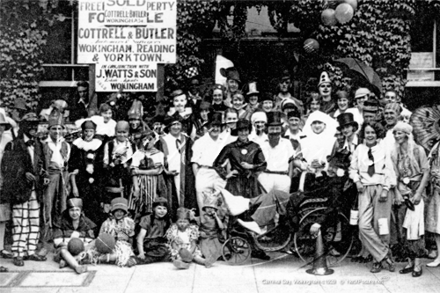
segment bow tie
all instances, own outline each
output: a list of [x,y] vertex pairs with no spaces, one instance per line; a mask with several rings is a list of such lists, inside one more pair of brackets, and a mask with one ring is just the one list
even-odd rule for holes
[[35,146],[35,140],[28,140],[26,143],[26,144],[28,147],[32,147]]

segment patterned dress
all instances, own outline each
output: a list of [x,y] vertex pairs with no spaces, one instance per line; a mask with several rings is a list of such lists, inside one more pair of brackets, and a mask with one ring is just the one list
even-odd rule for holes
[[[172,260],[180,259],[179,251],[181,248],[188,249],[190,248],[191,242],[195,243],[199,238],[199,227],[193,224],[189,225],[185,231],[180,231],[176,224],[172,224],[172,226],[168,229],[166,233],[166,237],[168,240],[168,246],[170,250]],[[192,252],[193,257],[201,257],[202,255],[200,250],[197,245],[193,253]],[[178,242],[182,243],[177,250],[171,246],[174,241],[174,243]]]
[[425,227],[426,231],[433,233],[440,234],[440,159],[439,155],[440,143],[437,143],[432,149],[429,155],[430,170],[431,180],[431,193],[427,201],[425,219]]

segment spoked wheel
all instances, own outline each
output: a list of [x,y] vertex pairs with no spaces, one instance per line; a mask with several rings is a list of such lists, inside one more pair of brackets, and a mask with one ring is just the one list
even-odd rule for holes
[[[353,235],[352,235],[348,219],[341,213],[338,215],[338,219],[336,227],[327,228],[325,231],[321,231],[327,257],[327,265],[332,266],[342,261],[348,254],[353,244]],[[300,220],[299,228],[297,232],[294,236],[294,242],[297,253],[302,260],[307,263],[312,262],[315,255],[316,243],[316,239],[310,233],[310,229],[313,224],[317,222],[318,219],[322,217],[323,211],[327,208],[323,207],[309,212]]]
[[237,236],[233,236],[226,240],[222,248],[222,254],[223,258],[228,264],[235,265],[239,265],[243,263],[248,260],[251,254],[251,247],[249,243],[246,239]]
[[289,242],[290,242],[291,238],[291,234],[288,226],[284,225],[278,225],[278,226],[264,234],[260,236],[255,234],[254,239],[255,245],[260,249],[266,252],[271,252],[278,251],[286,247]]

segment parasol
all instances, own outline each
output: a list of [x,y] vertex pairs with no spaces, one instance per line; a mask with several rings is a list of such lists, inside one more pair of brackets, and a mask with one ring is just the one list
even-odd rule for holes
[[413,127],[413,131],[414,137],[416,142],[424,147],[429,152],[433,146],[440,138],[440,127],[439,123],[440,117],[440,105],[436,105],[431,107],[427,106],[423,106],[415,110],[412,114],[410,119],[410,123]]
[[373,86],[379,91],[379,94],[382,90],[382,83],[380,78],[378,74],[369,66],[355,58],[341,58],[334,61],[345,64],[350,70],[357,72],[362,76]]

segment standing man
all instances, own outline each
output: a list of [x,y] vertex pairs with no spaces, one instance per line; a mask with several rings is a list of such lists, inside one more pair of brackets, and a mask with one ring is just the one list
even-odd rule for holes
[[45,191],[44,197],[43,216],[43,230],[42,237],[43,243],[46,243],[52,239],[52,229],[54,221],[58,221],[62,213],[66,208],[67,192],[65,188],[67,179],[67,164],[69,160],[71,148],[69,144],[63,139],[64,127],[63,117],[58,109],[54,108],[49,117],[49,136],[43,143],[43,150],[45,162],[49,179],[49,184]]
[[292,96],[290,92],[292,85],[292,84],[289,72],[287,71],[288,70],[284,71],[280,81],[277,88],[279,90],[275,99],[275,109],[277,110],[281,110],[281,105],[282,107],[283,102],[290,101],[294,104],[294,106],[301,112],[299,113],[304,113],[304,106],[302,101]]
[[226,94],[226,98],[223,102],[228,108],[232,107],[232,96],[239,90],[240,82],[241,84],[240,77],[238,70],[234,67],[230,67],[228,68],[222,68],[221,67],[220,72],[222,76],[226,77],[226,85],[227,89]]
[[24,266],[24,260],[45,261],[46,257],[35,254],[37,248],[40,232],[40,207],[39,200],[41,200],[42,190],[42,184],[47,184],[49,180],[43,175],[44,165],[42,146],[36,137],[38,125],[38,119],[36,113],[27,113],[22,118],[20,125],[20,130],[17,138],[16,138],[6,146],[2,164],[2,172],[4,180],[4,184],[3,188],[4,192],[3,196],[9,200],[12,206],[13,232],[13,239],[12,250],[14,257],[13,263],[17,266]]
[[71,106],[70,111],[70,118],[72,122],[83,118],[87,118],[88,116],[88,111],[90,102],[89,97],[89,84],[85,81],[79,81],[77,84],[77,91],[74,98],[73,102],[69,105]]
[[[291,142],[287,139],[281,137],[283,123],[281,119],[282,112],[277,111],[268,113],[268,139],[260,145],[267,163],[267,168],[259,175],[258,179],[260,183],[268,194],[271,190],[279,190],[289,194],[291,182],[292,168],[290,163],[294,160],[295,153]],[[299,166],[302,164],[298,161]]]
[[208,133],[196,140],[192,148],[193,153],[191,161],[196,183],[197,203],[199,207],[200,213],[203,206],[203,199],[204,197],[203,192],[208,188],[216,188],[220,187],[224,188],[226,184],[225,180],[221,178],[213,168],[214,161],[225,145],[225,141],[224,137],[220,135],[222,123],[222,113],[214,113],[206,126],[208,129]]

